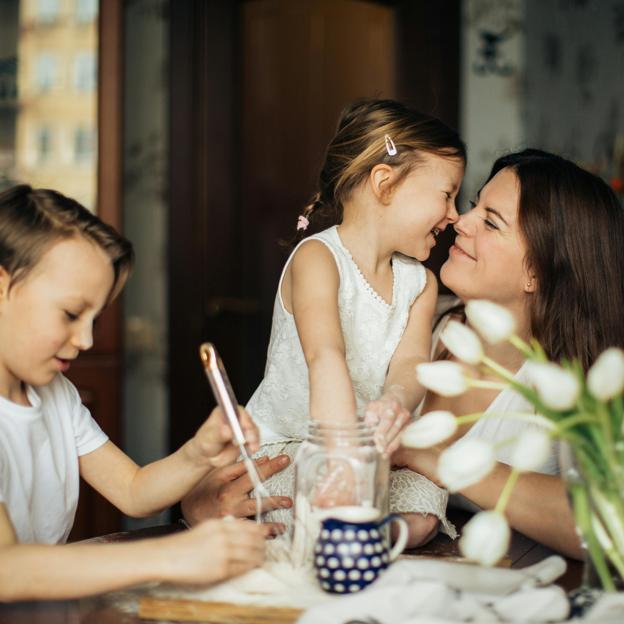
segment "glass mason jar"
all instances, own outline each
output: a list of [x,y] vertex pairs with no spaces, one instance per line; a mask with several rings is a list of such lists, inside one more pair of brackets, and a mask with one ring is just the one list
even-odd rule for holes
[[307,438],[302,442],[295,458],[295,500],[293,530],[293,562],[297,565],[311,564],[314,545],[319,533],[321,520],[337,513],[347,514],[356,518],[360,515],[368,518],[375,512],[381,517],[387,516],[388,509],[389,460],[380,454],[375,445],[372,429],[359,420],[351,425],[314,422],[309,422]]

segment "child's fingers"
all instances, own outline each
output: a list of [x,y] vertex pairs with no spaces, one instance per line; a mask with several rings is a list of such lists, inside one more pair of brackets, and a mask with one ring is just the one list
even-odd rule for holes
[[247,444],[250,450],[253,452],[257,451],[259,447],[259,431],[251,416],[243,407],[239,405],[238,410],[239,421]]

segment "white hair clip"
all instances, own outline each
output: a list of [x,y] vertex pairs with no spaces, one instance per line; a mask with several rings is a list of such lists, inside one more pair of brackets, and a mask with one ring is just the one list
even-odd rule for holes
[[386,150],[389,156],[395,156],[397,153],[397,149],[391,137],[387,134],[384,137]]

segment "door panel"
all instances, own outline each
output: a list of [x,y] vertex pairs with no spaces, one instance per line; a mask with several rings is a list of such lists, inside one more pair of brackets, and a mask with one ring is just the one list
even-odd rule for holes
[[[171,4],[171,92],[170,349],[171,447],[176,448],[192,434],[213,402],[196,353],[199,342],[209,339],[217,344],[241,403],[247,400],[261,379],[265,361],[275,289],[287,252],[278,242],[293,235],[297,216],[312,194],[326,144],[334,132],[339,111],[356,97],[403,97],[427,112],[442,85],[448,98],[445,102],[446,122],[456,123],[458,50],[459,2],[429,3],[340,0],[260,0],[244,2],[190,0]],[[422,17],[432,22],[411,27],[402,20]],[[413,8],[425,4],[444,5],[438,9]]]

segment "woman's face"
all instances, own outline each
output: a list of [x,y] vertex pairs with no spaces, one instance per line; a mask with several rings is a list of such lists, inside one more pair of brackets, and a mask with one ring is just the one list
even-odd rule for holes
[[526,245],[518,223],[518,212],[520,193],[519,181],[514,171],[508,168],[500,171],[484,186],[477,198],[477,202],[469,212],[461,216],[454,227],[457,232],[455,243],[450,249],[449,258],[442,267],[440,276],[443,283],[464,301],[471,299],[488,299],[511,308],[521,309],[526,299],[526,294],[534,289],[534,282],[525,266]]

